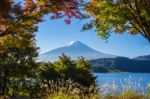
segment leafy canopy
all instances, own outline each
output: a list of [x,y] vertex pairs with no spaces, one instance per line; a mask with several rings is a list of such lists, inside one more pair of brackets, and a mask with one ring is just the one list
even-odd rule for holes
[[90,0],[92,1],[88,3],[85,8],[92,17],[92,19],[90,23],[85,24],[83,28],[84,30],[93,28],[94,27],[95,27],[97,31],[99,36],[107,39],[110,35],[110,33],[118,33],[120,34],[126,32],[126,31],[132,35],[135,35],[140,33],[142,35],[148,40],[150,41],[150,0]]
[[79,18],[81,15],[80,11],[79,2],[81,0],[22,0],[22,2],[18,3],[15,2],[15,0],[1,0],[0,7],[0,37],[4,36],[8,34],[14,34],[14,32],[18,31],[20,32],[24,30],[22,29],[27,29],[27,27],[34,26],[38,24],[38,23],[42,21],[43,16],[50,13],[52,15],[51,18],[51,19],[55,19],[59,18],[66,17],[65,23],[68,24],[70,23],[70,19],[73,17]]

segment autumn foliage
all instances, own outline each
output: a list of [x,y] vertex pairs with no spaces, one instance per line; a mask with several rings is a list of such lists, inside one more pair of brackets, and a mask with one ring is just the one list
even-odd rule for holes
[[[33,26],[37,24],[43,20],[43,16],[47,14],[51,14],[51,19],[55,19],[59,18],[66,17],[65,19],[65,23],[68,24],[70,23],[70,19],[73,17],[79,18],[81,14],[80,11],[79,2],[76,1],[78,0],[22,0],[22,2],[18,3],[15,2],[15,0],[1,0],[0,7],[0,37],[4,36],[8,34],[12,34],[13,31],[17,31],[14,29],[18,28],[17,29],[28,25],[31,26]],[[21,28],[20,31],[22,31]]]
[[38,47],[36,47],[35,38],[35,34],[38,30],[38,23],[42,22],[43,20],[44,15],[50,14],[51,18],[51,19],[55,19],[65,17],[65,23],[69,25],[71,18],[75,17],[79,18],[81,14],[80,12],[79,3],[77,0],[21,0],[20,2],[16,2],[16,0],[1,0],[0,3],[0,96],[5,96],[5,99],[7,95],[16,96],[26,96],[28,92],[29,94],[30,92],[30,88],[32,91],[31,90],[32,93],[37,90],[32,88],[36,88],[36,84],[30,79],[38,79],[36,82],[37,84],[39,80],[39,71],[38,73],[39,66],[36,60],[38,56]]
[[150,42],[150,0],[91,0],[86,6],[87,13],[88,11],[90,15],[91,16],[93,17],[90,23],[85,25],[83,29],[87,29],[95,27],[99,36],[103,38],[107,38],[109,37],[111,33],[116,33],[121,34],[126,32],[132,35],[140,34],[144,37]]

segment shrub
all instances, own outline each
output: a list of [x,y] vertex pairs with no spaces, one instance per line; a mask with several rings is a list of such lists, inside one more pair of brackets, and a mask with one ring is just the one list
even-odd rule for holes
[[[61,55],[59,60],[53,63],[41,63],[40,69],[41,81],[40,87],[43,93],[44,96],[45,92],[47,97],[47,95],[50,96],[55,95],[56,97],[56,92],[59,97],[60,93],[62,95],[68,95],[63,97],[65,97],[69,96],[69,97],[73,95],[73,97],[76,96],[83,97],[84,95],[88,95],[92,93],[92,94],[97,92],[96,89],[96,81],[95,83],[96,77],[93,76],[91,66],[89,62],[82,57],[77,60],[71,60],[71,58],[63,54]],[[75,92],[73,91],[77,92],[76,94],[71,92]],[[94,92],[91,92],[92,91]]]
[[62,55],[59,60],[53,63],[43,63],[42,62],[40,71],[41,73],[41,77],[43,82],[47,83],[51,80],[56,81],[57,83],[57,79],[63,78],[65,80],[71,79],[72,80],[75,82],[76,82],[86,87],[88,87],[92,85],[96,85],[95,83],[96,77],[93,76],[91,66],[89,62],[82,57],[75,61],[73,60],[70,59],[72,58],[65,56],[67,55],[62,54]]

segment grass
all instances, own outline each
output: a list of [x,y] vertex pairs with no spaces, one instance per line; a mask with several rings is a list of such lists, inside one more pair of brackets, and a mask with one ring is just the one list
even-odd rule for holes
[[[101,88],[96,88],[96,86],[92,86],[89,88],[85,87],[73,82],[74,81],[69,80],[63,81],[65,80],[61,80],[61,81],[58,82],[60,83],[56,83],[52,81],[50,82],[51,84],[51,88],[54,90],[49,91],[49,95],[48,93],[44,98],[45,99],[150,99],[150,84],[149,84],[147,89],[148,89],[146,94],[145,94],[142,92],[137,92],[137,91],[133,89],[129,89],[132,87],[129,86],[129,82],[126,83],[128,83],[127,85],[124,85],[125,88],[121,92],[116,90],[120,88],[118,86],[117,88],[114,84],[110,85],[108,83],[108,86],[104,85],[106,87],[110,87],[115,90],[114,91],[109,93],[108,91],[107,93]],[[111,89],[107,88],[109,89],[105,89],[109,91]]]
[[[93,85],[89,86],[91,87],[86,87],[79,84],[75,82],[70,79],[66,80],[62,79],[60,79],[56,82],[52,80],[48,82],[50,83],[44,84],[41,85],[41,86],[43,93],[47,93],[46,94],[42,94],[41,98],[38,99],[150,99],[150,83],[147,87],[147,93],[145,93],[141,91],[140,92],[136,91],[136,88],[132,88],[131,86],[132,84],[130,80],[129,79],[125,81],[126,82],[121,84],[123,84],[122,86],[124,87],[123,90],[120,90],[120,86],[119,88],[115,83],[109,84],[104,84],[98,88],[97,86]],[[137,83],[137,87],[141,88],[141,90],[143,89],[140,84],[140,82]],[[0,99],[4,99],[6,98],[0,97]],[[22,98],[16,98],[19,99],[24,99]],[[29,98],[23,98],[26,99],[31,99]],[[39,98],[35,98],[33,99],[37,99]]]
[[98,88],[97,90],[96,86],[93,85],[89,87],[86,87],[74,82],[70,79],[68,80],[64,80],[62,79],[57,82],[51,81],[50,80],[49,85],[45,85],[47,86],[46,89],[47,92],[45,92],[50,94],[48,94],[43,98],[48,99],[99,99],[96,97],[100,96],[98,94]]

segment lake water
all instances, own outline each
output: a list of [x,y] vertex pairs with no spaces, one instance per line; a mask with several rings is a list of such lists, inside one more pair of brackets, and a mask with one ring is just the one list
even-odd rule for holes
[[104,90],[111,91],[111,92],[114,91],[114,92],[119,91],[119,92],[124,90],[125,88],[129,87],[129,89],[136,90],[138,92],[142,92],[146,93],[147,91],[147,86],[149,85],[150,81],[150,73],[96,73],[93,75],[97,76],[97,83],[100,88]]

